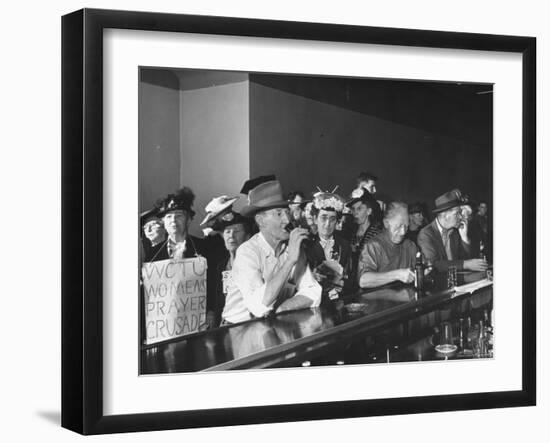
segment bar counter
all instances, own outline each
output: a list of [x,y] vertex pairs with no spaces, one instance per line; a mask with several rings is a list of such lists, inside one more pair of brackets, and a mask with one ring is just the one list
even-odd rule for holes
[[[458,289],[441,289],[445,283],[440,277],[435,279],[430,290],[420,293],[409,285],[397,284],[345,296],[334,302],[324,303],[318,308],[281,313],[274,316],[209,330],[166,342],[142,347],[140,351],[140,374],[150,374],[259,368],[293,367],[319,365],[359,364],[386,362],[467,358],[492,358],[492,348],[486,347],[480,351],[477,337],[482,329],[491,331],[491,336],[486,339],[492,346],[492,329],[490,322],[492,307],[492,282],[485,279],[485,273],[461,273],[458,277]],[[449,324],[453,342],[457,347],[456,351],[443,354],[436,351],[444,322]],[[478,281],[477,287],[461,290],[462,285]]]

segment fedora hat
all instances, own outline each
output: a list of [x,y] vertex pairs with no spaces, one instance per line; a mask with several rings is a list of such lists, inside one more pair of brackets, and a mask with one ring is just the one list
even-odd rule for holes
[[248,205],[244,206],[240,212],[243,217],[251,217],[257,213],[269,209],[289,206],[289,202],[283,196],[282,188],[278,180],[274,180],[272,181],[264,182],[251,189],[248,194]]
[[433,210],[434,213],[442,212],[450,209],[467,203],[468,201],[459,189],[454,189],[441,195],[435,199],[435,207]]

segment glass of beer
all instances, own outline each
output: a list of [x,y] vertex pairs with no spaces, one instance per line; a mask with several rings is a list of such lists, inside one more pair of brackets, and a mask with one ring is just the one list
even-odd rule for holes
[[435,350],[440,353],[444,354],[448,354],[457,351],[457,346],[454,342],[452,327],[451,322],[444,322],[441,326],[440,335],[440,339],[439,344],[435,346]]

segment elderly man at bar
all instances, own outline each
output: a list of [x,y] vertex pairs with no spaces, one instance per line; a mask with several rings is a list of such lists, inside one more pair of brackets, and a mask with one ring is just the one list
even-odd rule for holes
[[320,306],[322,288],[314,278],[301,245],[308,235],[308,230],[301,228],[295,228],[288,232],[287,227],[290,223],[288,201],[284,199],[280,183],[275,180],[259,184],[248,193],[248,205],[241,210],[241,216],[253,217],[260,231],[239,247],[233,265],[233,280],[242,297],[244,306],[253,317],[262,317],[271,313]]
[[396,281],[400,281],[404,283],[411,283],[414,279],[414,274],[411,270],[414,266],[417,247],[411,240],[405,238],[409,223],[409,217],[407,205],[401,202],[392,202],[387,205],[383,220],[383,231],[367,243],[362,251],[358,267],[359,285],[363,288],[369,288],[381,286]]
[[454,189],[436,198],[433,212],[437,215],[433,221],[422,229],[418,235],[418,244],[426,259],[439,271],[446,271],[452,266],[458,270],[483,271],[487,270],[487,263],[484,259],[475,258],[468,230],[469,225],[467,220],[463,220],[461,213],[463,204],[467,203],[459,189]]

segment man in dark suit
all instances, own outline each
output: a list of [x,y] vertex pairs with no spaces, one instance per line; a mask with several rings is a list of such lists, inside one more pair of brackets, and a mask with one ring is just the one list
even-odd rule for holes
[[344,285],[346,293],[353,289],[353,283],[350,278],[352,259],[351,247],[348,241],[342,237],[336,229],[337,224],[342,215],[345,204],[345,200],[337,194],[325,192],[318,192],[314,197],[311,212],[313,220],[317,227],[317,233],[306,245],[306,256],[316,278],[323,287],[322,301],[325,302],[329,299],[337,299]]
[[488,268],[485,260],[473,257],[473,250],[468,231],[468,223],[462,223],[461,206],[466,203],[459,189],[455,189],[436,198],[434,212],[436,216],[434,221],[422,229],[418,235],[418,244],[427,261],[431,263],[438,271],[446,271],[449,267],[454,266],[459,270],[484,271]]

